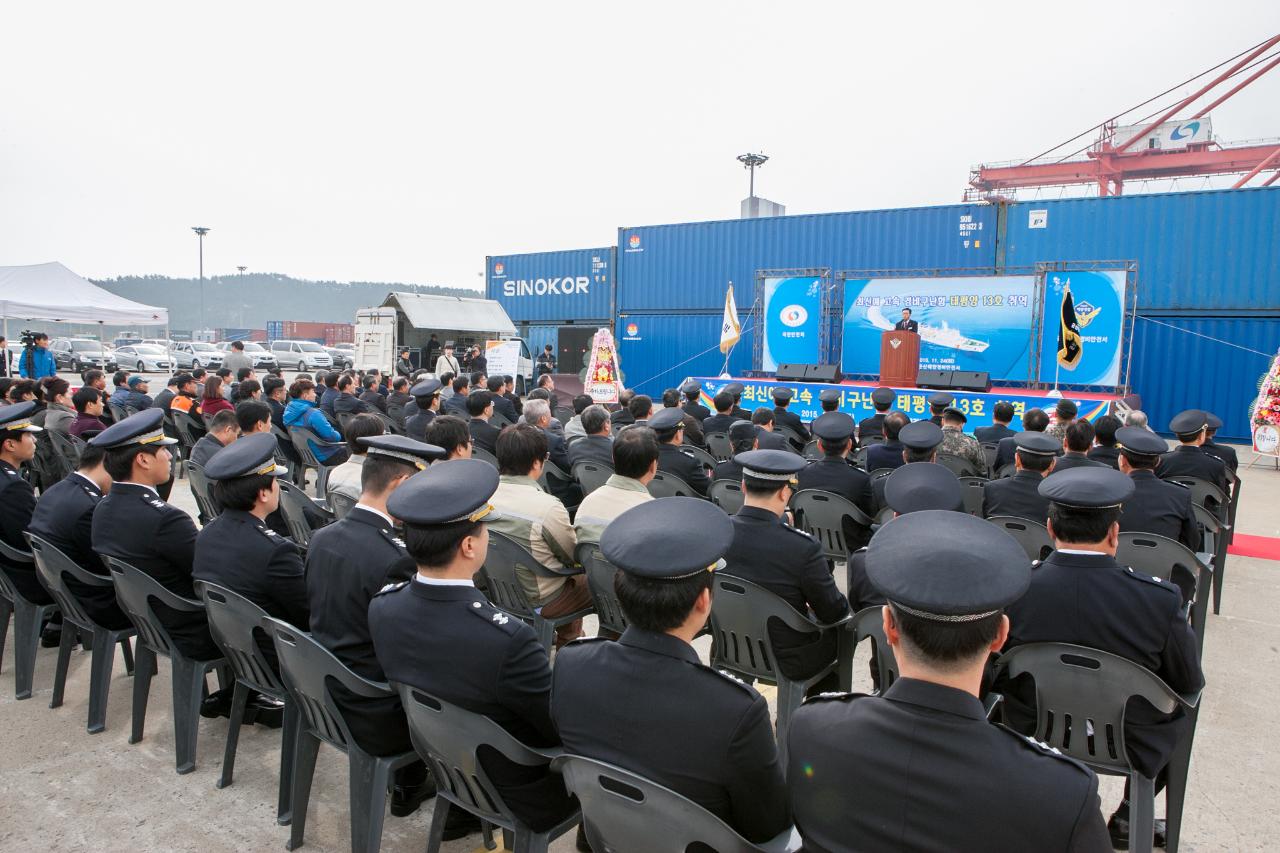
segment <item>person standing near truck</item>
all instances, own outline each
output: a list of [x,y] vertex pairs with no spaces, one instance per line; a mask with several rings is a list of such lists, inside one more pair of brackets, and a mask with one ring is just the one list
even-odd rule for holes
[[461,371],[461,367],[458,361],[454,356],[452,342],[446,342],[442,353],[436,361],[433,371],[438,379],[444,373],[451,373],[456,377]]

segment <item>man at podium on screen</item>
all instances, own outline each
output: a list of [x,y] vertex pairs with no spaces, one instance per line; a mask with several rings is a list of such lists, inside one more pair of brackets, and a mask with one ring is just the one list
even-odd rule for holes
[[895,331],[907,331],[918,334],[918,323],[911,318],[912,312],[910,308],[903,308],[901,320],[896,323],[894,327]]

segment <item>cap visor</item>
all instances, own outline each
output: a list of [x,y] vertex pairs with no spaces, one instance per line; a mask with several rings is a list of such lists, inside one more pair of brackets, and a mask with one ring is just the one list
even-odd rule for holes
[[179,443],[179,440],[167,436],[153,443],[162,446],[169,446],[174,445]]
[[45,430],[41,427],[33,424],[28,424],[27,426],[15,431],[29,432],[34,433],[42,432]]
[[278,477],[288,476],[289,472],[289,468],[277,464],[274,469],[269,473],[273,476]]

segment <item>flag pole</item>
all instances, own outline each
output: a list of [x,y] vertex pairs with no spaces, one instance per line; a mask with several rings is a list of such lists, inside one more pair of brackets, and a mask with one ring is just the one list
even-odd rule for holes
[[1046,393],[1048,397],[1061,398],[1062,394],[1059,389],[1059,376],[1061,365],[1057,360],[1055,355],[1055,377],[1053,389]]

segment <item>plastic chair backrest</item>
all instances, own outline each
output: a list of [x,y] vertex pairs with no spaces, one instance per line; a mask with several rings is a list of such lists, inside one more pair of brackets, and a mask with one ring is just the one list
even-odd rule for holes
[[802,451],[802,456],[807,459],[812,460],[817,460],[823,458],[823,452],[819,444],[819,440],[815,438],[806,443]]
[[205,608],[201,602],[189,600],[176,595],[165,588],[157,581],[137,568],[116,558],[107,556],[106,561],[115,585],[117,600],[136,627],[143,642],[158,653],[168,656],[173,654],[176,648],[168,631],[156,615],[152,606],[153,600],[165,605],[171,609],[186,613],[204,612]]
[[545,459],[544,462],[543,472],[539,479],[539,483],[543,486],[544,490],[549,491],[549,479],[554,479],[564,483],[572,483],[574,477],[562,469],[549,459]]
[[964,509],[966,513],[980,517],[982,517],[984,496],[983,490],[987,480],[983,477],[966,476],[958,478],[963,490]]
[[559,406],[554,408],[553,413],[553,417],[560,422],[562,426],[567,425],[575,415],[573,409],[568,407]]
[[625,630],[628,624],[614,589],[614,577],[617,569],[603,557],[597,543],[584,542],[579,544],[575,552],[575,558],[583,566],[601,628],[607,629],[620,634]]
[[324,465],[311,448],[310,442],[320,445],[327,443],[322,440],[310,429],[302,426],[289,426],[288,431],[290,439],[304,466],[318,469]]
[[197,581],[195,587],[205,604],[211,634],[224,653],[238,679],[247,683],[252,689],[281,698],[285,693],[285,687],[264,655],[256,640],[255,633],[264,631],[263,622],[269,615],[250,600],[224,587],[203,581]]
[[532,554],[519,543],[490,529],[488,550],[483,569],[488,580],[487,595],[496,607],[526,621],[532,620],[534,612],[517,574],[517,567],[524,568],[534,574],[548,574],[548,570],[540,564]]
[[994,471],[995,462],[998,455],[998,445],[993,443],[985,443],[980,446],[982,446],[983,454],[989,471]]
[[706,446],[709,452],[717,462],[725,461],[733,457],[732,444],[726,432],[713,432],[705,435]]
[[1181,543],[1156,534],[1129,531],[1120,533],[1115,558],[1122,565],[1130,566],[1139,572],[1173,582],[1182,590],[1184,599],[1189,601],[1195,598],[1202,565],[1193,552]]
[[768,623],[775,618],[794,631],[816,633],[819,629],[815,624],[799,614],[779,596],[755,584],[731,575],[733,565],[715,573],[710,622],[713,636],[713,666],[725,668],[744,675],[773,682],[779,677],[777,663],[768,634]]
[[1169,478],[1170,481],[1182,484],[1190,489],[1193,503],[1203,506],[1213,514],[1220,524],[1225,526],[1228,522],[1230,499],[1226,494],[1213,483],[1199,478],[1192,477],[1174,476]]
[[93,630],[96,624],[87,613],[76,597],[66,585],[63,574],[68,574],[82,583],[98,587],[108,587],[112,585],[109,579],[94,575],[82,568],[58,548],[35,534],[27,533],[36,569],[43,584],[56,601],[66,620],[76,625]]
[[683,479],[672,473],[659,471],[647,485],[648,491],[655,498],[679,496],[692,497],[700,497]]
[[878,468],[868,474],[873,482],[874,481],[891,475],[896,469],[894,468]]
[[[867,463],[870,448],[867,445],[857,450],[854,457],[856,466],[863,471],[867,470]],[[821,452],[819,449],[819,456],[814,458],[820,458]]]
[[845,519],[851,519],[854,525],[863,529],[865,537],[869,538],[872,521],[855,505],[840,495],[816,489],[806,489],[793,494],[790,505],[796,517],[797,526],[817,539],[828,559],[844,560],[855,546],[845,539]]
[[315,502],[294,484],[280,480],[280,507],[291,535],[296,544],[306,548],[313,530],[306,514],[308,508],[321,515],[332,515],[328,511]]
[[683,452],[691,455],[705,468],[713,470],[718,460],[711,454],[702,448],[695,445],[686,444],[682,446]]
[[712,482],[709,491],[709,497],[717,505],[724,509],[726,513],[732,515],[737,513],[745,503],[741,483],[730,480],[717,480]]
[[852,618],[849,628],[854,632],[854,646],[869,638],[876,649],[876,660],[879,677],[879,690],[882,694],[896,681],[900,673],[892,647],[888,643],[883,630],[883,613],[881,605],[874,605],[858,611]]
[[358,696],[371,699],[393,696],[388,685],[367,680],[354,673],[308,634],[278,619],[267,617],[262,623],[275,645],[282,675],[310,731],[332,746],[345,751],[352,739],[348,726],[333,701],[330,688],[331,683],[339,684]]
[[949,469],[959,477],[985,477],[986,471],[976,470],[972,462],[967,459],[952,454],[938,453],[936,461]]
[[339,520],[345,517],[356,504],[357,500],[345,494],[334,491],[329,491],[326,496],[327,502],[333,514],[335,520]]
[[188,461],[187,470],[190,487],[200,513],[206,520],[211,520],[220,514],[221,508],[213,498],[212,491],[212,485],[204,473],[202,466],[192,461]]
[[491,453],[472,442],[471,445],[471,457],[475,459],[479,459],[492,465],[495,469],[499,468],[498,462],[495,456]]
[[1098,769],[1119,774],[1128,774],[1131,768],[1126,748],[1124,725],[1126,703],[1133,697],[1142,697],[1161,713],[1170,714],[1180,705],[1191,706],[1150,671],[1120,656],[1080,646],[1060,643],[1036,643],[1016,647],[1000,657],[996,666],[1013,678],[1026,674],[1035,680],[1037,713],[1036,739]]
[[747,841],[712,813],[677,792],[618,767],[580,756],[566,755],[556,759],[552,765],[563,774],[566,788],[578,798],[588,822],[587,834],[596,850],[644,850],[650,853],[682,853],[691,845],[699,844],[722,853],[758,853],[763,849]]
[[799,453],[799,449],[805,445],[805,440],[793,429],[775,422],[774,431],[786,438],[786,449]]
[[606,483],[609,477],[613,475],[615,469],[600,462],[590,461],[578,461],[572,465],[572,476],[581,486],[584,496],[592,492]]
[[1052,550],[1053,546],[1045,524],[1031,520],[1010,516],[993,516],[987,520],[998,526],[1011,536],[1023,547],[1024,551],[1031,560],[1042,560],[1048,550]]
[[415,749],[426,758],[439,792],[446,793],[480,818],[493,823],[511,825],[516,819],[477,758],[480,748],[495,750],[514,763],[534,767],[547,765],[550,758],[524,746],[501,727],[483,715],[465,710],[409,685],[394,684],[402,703]]

